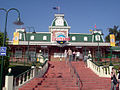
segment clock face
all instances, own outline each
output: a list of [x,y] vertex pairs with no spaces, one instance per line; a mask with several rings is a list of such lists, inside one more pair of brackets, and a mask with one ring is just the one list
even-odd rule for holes
[[64,20],[61,18],[57,18],[56,22],[55,20],[55,25],[58,26],[64,26]]

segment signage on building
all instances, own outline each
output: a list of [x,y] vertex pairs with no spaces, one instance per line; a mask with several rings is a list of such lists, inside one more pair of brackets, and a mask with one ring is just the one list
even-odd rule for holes
[[115,35],[114,34],[110,34],[110,42],[111,46],[115,46]]
[[14,32],[13,45],[18,45],[19,43],[19,32]]
[[67,38],[63,35],[59,35],[56,39],[57,43],[62,44],[66,43],[65,42],[70,40],[70,38]]
[[62,44],[66,43],[65,42],[70,40],[70,38],[68,37],[64,37],[66,36],[61,34],[56,37],[52,39],[55,41],[57,41],[57,43]]
[[83,47],[77,46],[75,47],[77,48],[81,48]]
[[67,31],[59,31],[55,30],[54,32],[53,30],[52,37],[52,41],[54,41],[60,44],[64,44],[66,41],[70,41],[70,38],[68,36]]
[[41,46],[41,48],[47,48],[47,46]]
[[54,53],[54,58],[56,58],[65,57],[64,53]]

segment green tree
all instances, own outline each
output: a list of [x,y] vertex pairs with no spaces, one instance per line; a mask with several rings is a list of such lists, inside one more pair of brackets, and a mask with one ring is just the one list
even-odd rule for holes
[[114,27],[113,28],[109,28],[109,34],[105,37],[105,41],[108,42],[110,42],[110,34],[114,34],[115,35],[115,39],[116,43],[119,42],[120,38],[120,30],[118,30],[119,26],[114,25]]
[[[10,39],[6,38],[5,47],[7,47],[7,54],[8,55],[4,56],[4,62],[3,67],[4,65],[3,72],[3,77],[6,77],[4,76],[8,73],[9,61],[9,56],[8,58],[9,54],[9,49],[8,42],[6,42]],[[4,33],[0,32],[0,47],[4,46],[3,45],[3,43]],[[0,68],[1,68],[1,64],[2,56],[0,56]],[[7,36],[6,35],[6,37],[7,37]],[[0,69],[0,70],[1,70],[2,69]],[[4,81],[4,78],[3,79]],[[3,84],[4,84],[4,83],[3,82]]]
[[3,44],[3,35],[4,35],[1,31],[0,33],[0,48]]

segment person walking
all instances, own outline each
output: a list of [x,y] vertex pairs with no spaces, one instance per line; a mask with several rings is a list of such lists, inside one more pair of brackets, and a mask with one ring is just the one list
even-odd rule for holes
[[64,53],[64,55],[66,63],[67,65],[67,50],[65,50]]
[[77,60],[76,59],[76,52],[74,50],[73,55],[73,61]]
[[80,52],[78,50],[76,53],[76,61],[79,61],[80,59]]
[[69,57],[69,61],[72,61],[72,51],[69,47],[68,53]]
[[111,77],[111,90],[116,90],[117,81],[116,77],[116,73],[114,68],[112,68]]
[[120,90],[120,66],[119,69],[117,70],[119,70],[117,75],[117,79],[119,86],[119,90]]

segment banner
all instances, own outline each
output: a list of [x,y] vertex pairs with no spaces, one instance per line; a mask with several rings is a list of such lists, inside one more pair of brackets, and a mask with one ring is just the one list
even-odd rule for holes
[[115,35],[114,34],[110,34],[110,42],[111,46],[115,46]]
[[13,45],[18,45],[19,43],[19,32],[14,32]]

